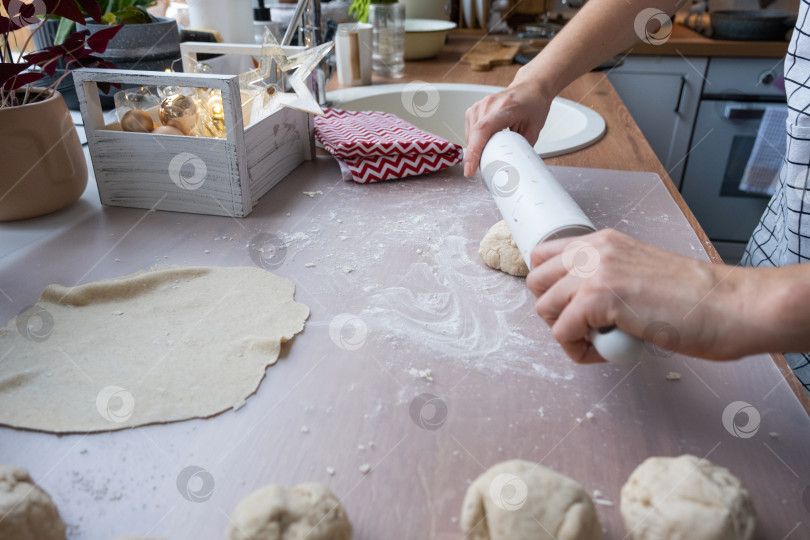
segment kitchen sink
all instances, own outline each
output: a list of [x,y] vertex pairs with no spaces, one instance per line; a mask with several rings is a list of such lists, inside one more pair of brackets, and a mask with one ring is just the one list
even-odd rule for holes
[[[349,110],[374,110],[392,113],[425,130],[461,145],[465,145],[465,111],[478,100],[504,89],[496,86],[438,83],[429,83],[421,81],[415,81],[410,83],[349,88],[329,92],[327,97],[332,107]],[[575,102],[561,98],[555,98],[553,102],[545,125],[534,148],[542,158],[551,157],[579,150],[596,142],[604,135],[606,127],[603,117],[591,109]]]

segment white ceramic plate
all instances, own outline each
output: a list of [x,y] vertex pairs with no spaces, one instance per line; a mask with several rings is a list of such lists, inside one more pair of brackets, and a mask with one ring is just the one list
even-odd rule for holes
[[[461,145],[465,145],[465,112],[470,106],[487,96],[502,90],[502,87],[479,85],[414,82],[406,84],[384,85],[343,89],[328,93],[327,97],[334,107],[350,110],[373,110],[393,113],[418,127]],[[592,109],[563,98],[554,98],[544,127],[534,148],[541,157],[546,158],[569,153],[586,147],[598,141],[604,135],[606,126],[604,119]]]

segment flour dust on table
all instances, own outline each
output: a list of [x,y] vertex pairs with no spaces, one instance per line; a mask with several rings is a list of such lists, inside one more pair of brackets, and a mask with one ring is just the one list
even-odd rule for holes
[[294,302],[294,283],[256,267],[225,267],[221,268],[158,266],[152,270],[72,287],[47,286],[36,304],[19,315],[0,331],[0,423],[9,426],[60,433],[108,431],[159,422],[167,422],[206,417],[241,407],[262,381],[267,367],[277,362],[281,344],[302,331],[310,310],[305,304]]

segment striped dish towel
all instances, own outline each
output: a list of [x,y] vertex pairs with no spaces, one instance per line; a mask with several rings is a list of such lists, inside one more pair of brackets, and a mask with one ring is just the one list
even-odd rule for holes
[[463,158],[462,147],[416,127],[392,114],[381,112],[358,112],[327,108],[323,117],[315,117],[315,136],[340,163],[343,170],[347,171],[354,181],[361,184],[409,177],[437,171],[459,163]]

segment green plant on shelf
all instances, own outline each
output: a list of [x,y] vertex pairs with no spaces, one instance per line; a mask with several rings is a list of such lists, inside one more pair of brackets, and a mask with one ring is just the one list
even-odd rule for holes
[[[3,0],[3,6],[9,8],[5,14],[0,13],[0,109],[15,107],[44,100],[51,96],[71,70],[78,67],[115,68],[113,64],[95,55],[104,53],[109,42],[121,28],[121,25],[111,26],[91,34],[87,29],[67,35],[62,44],[49,46],[35,52],[16,54],[11,49],[25,51],[33,36],[43,28],[38,23],[41,17],[61,17],[72,22],[85,23],[87,17],[102,18],[102,12],[93,0],[52,0],[35,3],[17,2],[13,4]],[[48,77],[53,77],[60,62],[64,67],[64,72],[56,81],[48,83],[47,88],[37,88],[32,85]],[[16,30],[30,26],[33,32],[23,43],[19,43]],[[109,89],[109,85],[105,85],[105,91]]]
[[[96,0],[102,15],[96,22],[107,25],[132,24],[147,24],[157,20],[145,9],[156,4],[156,0]],[[59,25],[54,42],[56,45],[61,44],[72,31],[75,23],[70,19],[62,18]],[[89,15],[83,9],[83,13],[87,18]]]
[[368,6],[373,3],[378,4],[390,4],[397,3],[397,0],[353,0],[348,12],[359,22],[367,22],[368,16]]

